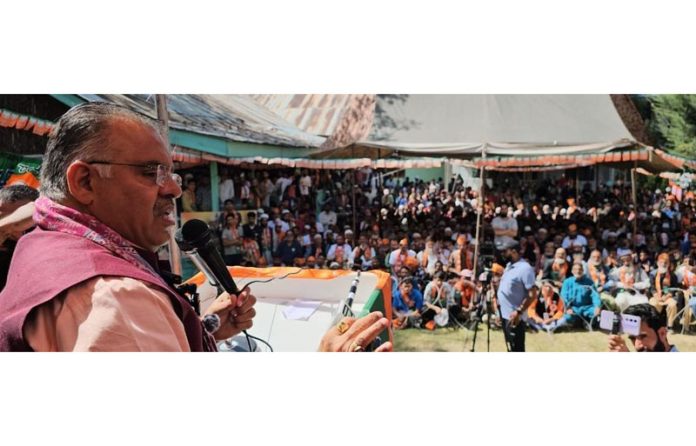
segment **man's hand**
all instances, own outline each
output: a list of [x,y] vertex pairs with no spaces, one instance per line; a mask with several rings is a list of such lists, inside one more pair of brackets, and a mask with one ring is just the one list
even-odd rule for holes
[[629,351],[624,339],[618,335],[609,335],[609,351],[614,352],[627,352]]
[[433,310],[437,312],[439,309],[440,308],[430,303],[426,302],[425,301],[425,306],[429,307],[428,308]]
[[566,314],[571,315],[575,314],[574,313],[572,309],[568,309],[566,312]]
[[[389,327],[390,323],[388,319],[384,318],[381,312],[373,312],[359,319],[348,317],[342,319],[348,326],[344,333],[339,332],[338,325],[331,327],[322,339],[319,347],[319,351],[326,352],[349,352],[364,349],[385,329]],[[386,352],[394,350],[391,342],[385,342],[378,347],[374,352]]]
[[596,307],[594,311],[594,316],[598,316],[599,315],[601,310],[600,307]]
[[0,219],[0,232],[6,235],[14,234],[18,239],[23,233],[23,232],[33,227],[34,223],[32,216],[35,209],[34,202],[30,202],[21,206],[8,215],[7,215]]
[[516,327],[519,322],[520,317],[521,315],[515,309],[510,315],[509,323],[511,327]]
[[256,299],[251,293],[250,289],[248,288],[238,296],[222,293],[207,309],[204,316],[215,313],[220,317],[221,324],[219,329],[214,334],[215,340],[220,340],[227,339],[238,334],[242,331],[251,328],[253,324],[252,320],[256,313],[253,307],[256,303]]

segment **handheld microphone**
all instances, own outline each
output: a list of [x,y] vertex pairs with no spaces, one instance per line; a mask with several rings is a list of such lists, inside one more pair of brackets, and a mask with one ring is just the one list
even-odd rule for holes
[[207,224],[203,220],[194,219],[186,222],[175,234],[175,239],[180,249],[188,255],[196,266],[208,279],[214,285],[220,287],[230,294],[239,295],[239,290],[228,270],[220,254],[216,248],[212,240],[212,234]]

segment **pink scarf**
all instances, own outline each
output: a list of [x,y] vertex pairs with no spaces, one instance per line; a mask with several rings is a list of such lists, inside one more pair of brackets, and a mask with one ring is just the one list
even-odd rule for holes
[[151,265],[140,256],[133,245],[112,229],[92,216],[78,211],[72,208],[61,205],[43,196],[36,200],[33,218],[36,224],[42,229],[52,231],[61,232],[85,238],[105,248],[114,254],[156,278],[158,283],[162,283],[167,288],[163,280],[151,266]]

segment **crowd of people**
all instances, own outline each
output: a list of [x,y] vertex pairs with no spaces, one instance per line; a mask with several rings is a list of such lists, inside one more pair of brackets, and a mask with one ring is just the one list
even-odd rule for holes
[[[115,104],[92,102],[75,106],[62,116],[50,134],[42,167],[40,192],[21,185],[7,186],[0,191],[0,234],[4,287],[0,293],[0,351],[218,351],[217,345],[251,328],[256,315],[253,291],[248,285],[234,295],[223,291],[204,309],[188,294],[187,288],[157,255],[170,239],[176,223],[175,200],[182,197],[182,179],[176,171],[157,122],[146,116]],[[375,338],[391,324],[379,311],[359,318],[345,317],[323,335],[318,347],[320,351],[362,352],[370,349]],[[392,351],[391,341],[385,341],[375,348],[375,352]],[[252,351],[251,336],[247,336],[248,348]]]
[[[217,187],[222,210],[210,224],[218,236],[219,249],[228,265],[374,270],[384,270],[392,276],[392,325],[398,329],[417,327],[431,330],[453,324],[478,323],[482,318],[484,305],[491,324],[503,326],[506,337],[517,336],[524,351],[524,327],[552,333],[560,329],[596,326],[602,309],[646,316],[666,334],[676,331],[690,332],[696,300],[692,295],[696,287],[696,198],[692,192],[664,183],[636,194],[623,181],[578,185],[567,176],[541,176],[529,182],[523,175],[492,175],[483,190],[464,184],[460,176],[445,184],[442,179],[425,181],[372,170],[240,169],[222,170],[219,184],[213,186],[208,178],[183,172],[183,179],[167,165],[136,165],[99,161],[79,162],[84,171],[110,180],[111,165],[142,168],[152,190],[172,186],[165,200],[177,200],[183,213],[212,210],[210,187]],[[16,263],[15,242],[39,220],[51,231],[60,226],[65,233],[75,230],[73,223],[62,226],[76,217],[46,198],[50,192],[61,198],[64,191],[55,192],[42,182],[43,198],[37,199],[38,192],[25,186],[6,187],[0,195],[0,234],[3,244],[3,277],[8,277],[7,268]],[[158,198],[155,214],[159,220],[133,225],[108,209],[94,208],[148,244],[139,256],[150,257],[170,232],[159,227],[160,220],[170,227],[175,222],[171,207]],[[106,122],[121,114],[141,130],[151,125],[143,118],[112,106],[97,105],[94,110],[75,112],[93,114]],[[65,189],[64,173],[45,166],[41,178],[55,179]],[[128,259],[133,256],[106,238],[98,238],[107,248]],[[90,189],[80,199],[94,207]],[[107,226],[98,229],[121,241]],[[118,205],[132,206],[130,198],[125,196]],[[144,210],[143,221],[153,217]],[[95,230],[84,229],[87,238]],[[623,349],[617,340],[612,348]]]
[[[563,176],[526,182],[521,175],[501,175],[485,188],[483,203],[476,188],[465,187],[459,179],[446,184],[441,180],[426,181],[391,177],[367,168],[351,171],[269,170],[225,171],[218,186],[223,212],[213,226],[218,231],[221,249],[229,265],[264,266],[299,266],[309,268],[384,270],[393,275],[393,303],[395,328],[420,327],[429,329],[472,318],[480,302],[481,282],[472,275],[488,266],[500,278],[507,262],[502,253],[513,245],[533,269],[539,294],[524,315],[533,329],[551,332],[561,328],[596,325],[600,309],[624,310],[632,304],[649,303],[667,316],[667,328],[689,330],[696,299],[689,300],[696,283],[696,229],[691,229],[696,215],[696,200],[691,192],[674,191],[664,183],[648,191],[642,189],[634,203],[630,184],[620,181],[577,188],[573,178]],[[184,188],[196,204],[196,184],[204,184],[209,193],[209,180],[190,178]],[[477,208],[482,209],[481,243],[476,257]],[[488,258],[495,263],[482,265]]]

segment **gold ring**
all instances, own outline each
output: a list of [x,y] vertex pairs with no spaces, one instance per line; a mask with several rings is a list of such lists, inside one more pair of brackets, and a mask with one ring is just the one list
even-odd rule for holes
[[353,352],[360,352],[364,351],[364,347],[357,342],[354,341],[351,345],[350,347],[350,351]]
[[348,329],[349,327],[348,323],[344,320],[342,320],[336,327],[340,334],[344,334]]

